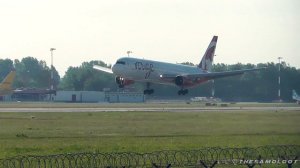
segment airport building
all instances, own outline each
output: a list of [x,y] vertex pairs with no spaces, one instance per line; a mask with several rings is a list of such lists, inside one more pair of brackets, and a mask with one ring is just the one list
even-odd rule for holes
[[108,90],[102,91],[56,91],[41,89],[23,89],[25,90],[20,90],[16,91],[12,94],[3,96],[0,96],[0,101],[6,101],[4,102],[11,101],[37,101],[42,102],[40,101],[48,102],[46,101],[62,102],[66,102],[87,103],[96,103],[100,102],[117,103],[134,103],[145,102],[145,95],[141,92],[123,92],[125,91],[119,92],[112,92]]
[[51,99],[51,95],[55,95],[57,91],[48,89],[29,88],[21,88],[23,89],[18,89],[14,90],[12,94],[9,94],[4,96],[0,96],[0,101],[50,101]]
[[60,102],[84,102],[86,103],[101,102],[118,103],[143,102],[145,101],[145,97],[143,93],[137,92],[111,92],[91,91],[57,91],[53,98],[53,101]]
[[106,94],[106,98],[107,102],[114,103],[124,103],[145,102],[145,95],[143,93],[139,92],[107,92]]
[[57,91],[53,98],[53,101],[60,102],[85,102],[89,103],[96,102],[104,102],[105,100],[105,94],[104,92],[96,91]]

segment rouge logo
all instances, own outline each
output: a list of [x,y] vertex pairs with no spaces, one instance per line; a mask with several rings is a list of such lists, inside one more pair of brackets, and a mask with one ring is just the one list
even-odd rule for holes
[[144,63],[144,64],[141,62],[136,62],[135,65],[135,69],[140,70],[152,70],[153,68],[153,64],[151,63]]
[[136,62],[135,65],[135,69],[138,70],[147,71],[145,75],[145,79],[149,78],[151,73],[151,72],[155,71],[153,69],[153,65],[152,63],[148,63]]

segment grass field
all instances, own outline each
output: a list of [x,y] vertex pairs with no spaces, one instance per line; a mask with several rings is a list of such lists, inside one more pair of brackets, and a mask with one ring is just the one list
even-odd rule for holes
[[143,152],[147,152],[160,150],[183,149],[192,149],[204,147],[243,147],[247,146],[252,147],[267,145],[290,144],[300,145],[300,111],[269,111],[265,112],[261,111],[241,112],[228,111],[224,112],[185,112],[181,113],[161,112],[110,112],[86,113],[0,113],[0,158],[4,158],[19,155],[38,154],[36,155],[91,151],[116,152],[126,151]]

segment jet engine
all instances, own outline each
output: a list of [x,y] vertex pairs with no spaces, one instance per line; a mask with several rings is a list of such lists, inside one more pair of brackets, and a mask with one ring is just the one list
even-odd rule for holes
[[118,84],[119,88],[123,88],[125,85],[129,85],[134,83],[134,81],[132,80],[128,80],[122,77],[119,77],[119,76],[115,78],[116,83]]
[[184,78],[181,76],[177,76],[175,79],[175,84],[178,86],[182,86],[184,83]]
[[115,80],[118,85],[123,85],[124,81],[124,78],[120,77],[116,77]]

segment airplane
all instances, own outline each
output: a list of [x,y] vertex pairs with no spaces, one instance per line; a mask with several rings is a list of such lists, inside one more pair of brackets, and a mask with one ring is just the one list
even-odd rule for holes
[[97,65],[94,65],[93,68],[104,72],[113,74],[116,76],[115,80],[119,87],[119,88],[123,88],[124,86],[132,84],[136,81],[143,82],[147,82],[147,87],[144,91],[144,94],[151,94],[155,91],[149,87],[151,83],[174,85],[179,87],[178,95],[184,95],[188,93],[188,88],[195,87],[210,80],[231,76],[240,75],[246,72],[259,70],[264,68],[259,68],[239,70],[232,71],[218,72],[210,72],[215,54],[216,45],[217,45],[218,36],[213,36],[213,37],[207,49],[198,66],[190,66],[186,65],[169,63],[143,59],[128,57],[123,57],[117,60],[111,69]]
[[14,71],[13,69],[4,79],[0,84],[0,96],[9,95],[7,94],[12,94],[13,92],[13,91],[12,87],[11,87],[15,77],[16,73],[15,69]]
[[298,104],[300,104],[300,97],[296,92],[294,89],[292,92],[292,98],[297,101]]

